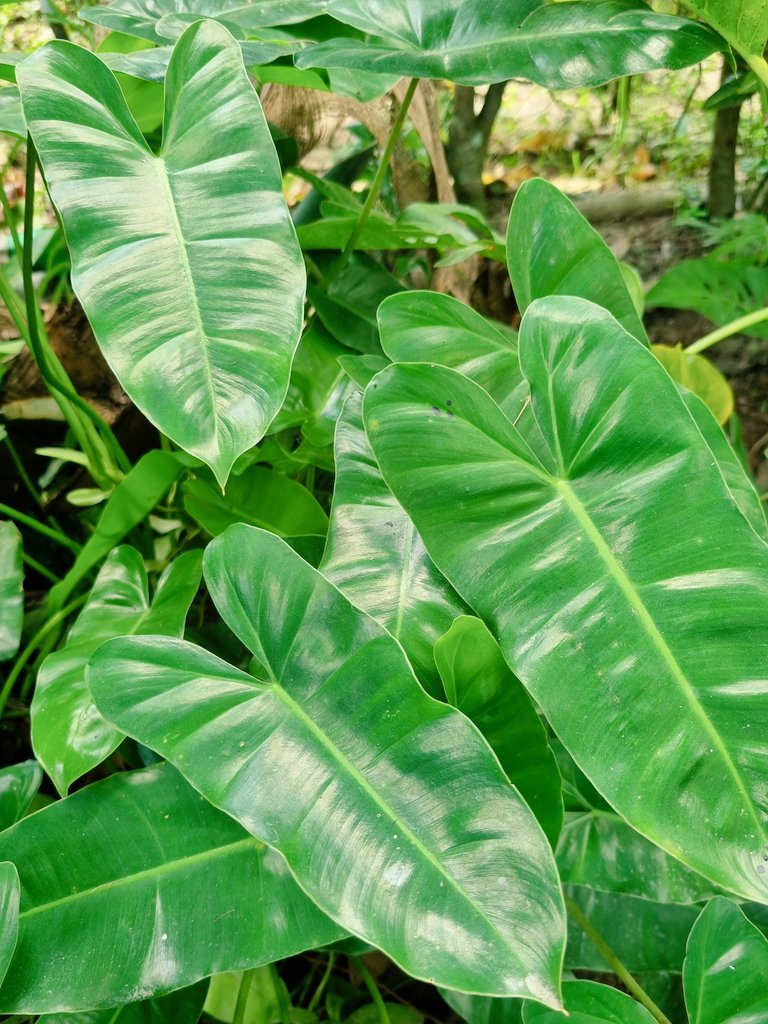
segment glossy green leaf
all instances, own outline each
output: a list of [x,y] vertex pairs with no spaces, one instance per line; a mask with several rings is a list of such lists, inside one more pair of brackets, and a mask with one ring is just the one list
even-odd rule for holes
[[91,654],[107,639],[134,634],[159,634],[182,637],[188,608],[198,590],[201,574],[201,552],[193,551],[182,555],[170,564],[159,580],[152,601],[149,600],[147,574],[142,557],[134,548],[124,546],[114,550],[102,568],[87,601],[70,632],[65,645],[45,658],[39,673],[31,709],[33,747],[35,754],[63,797],[72,783],[109,756],[123,739],[123,734],[105,721],[93,704],[85,679],[85,668]]
[[524,1001],[519,999],[486,997],[457,992],[445,989],[440,989],[440,994],[454,1012],[470,1024],[522,1024],[522,1009]]
[[231,525],[240,522],[261,527],[283,537],[298,535],[325,535],[328,527],[328,517],[311,492],[297,481],[259,466],[252,466],[240,475],[230,477],[224,495],[214,481],[201,476],[184,484],[184,504],[188,513],[214,537]]
[[[251,968],[341,937],[341,930],[317,910],[297,886],[282,859],[201,798],[170,765],[160,764],[142,771],[114,775],[28,817],[0,836],[0,855],[16,862],[21,880],[19,940],[14,960],[0,992],[0,1010],[11,1013],[60,1012],[89,1007],[99,1009],[157,996],[221,971]],[[51,956],[51,937],[56,936],[56,957]]]
[[433,654],[434,643],[467,608],[431,561],[412,522],[384,483],[363,428],[360,394],[353,394],[348,398],[337,424],[335,444],[336,478],[329,533],[320,571],[354,603],[381,623],[402,645],[417,675],[429,693],[439,697],[442,690]]
[[208,463],[223,486],[236,457],[259,441],[282,404],[302,323],[305,278],[304,265],[283,195],[280,168],[261,106],[246,73],[238,45],[224,27],[210,21],[193,24],[176,44],[167,72],[163,146],[157,158],[146,145],[112,75],[97,57],[67,42],[52,42],[26,61],[17,72],[27,121],[39,152],[51,196],[64,226],[72,259],[72,282],[106,357],[128,394],[154,424],[183,448]]
[[[244,980],[247,986],[247,995],[243,1014],[238,1019],[238,1024],[281,1024],[282,1016],[275,984],[276,975],[270,967],[262,967],[251,971],[246,979],[243,972],[230,972],[217,975],[210,979],[210,986],[204,1008],[207,1017],[229,1024],[233,1024],[241,986]],[[315,1013],[301,1007],[291,1006],[291,1024],[315,1024],[317,1017]],[[279,983],[285,991],[285,983],[279,978]]]
[[[563,990],[565,1007],[569,1015],[569,1024],[653,1024],[654,1019],[644,1007],[630,996],[614,988],[591,981],[564,981]],[[563,1018],[544,1007],[526,1002],[523,1011],[523,1024],[562,1024]]]
[[0,770],[0,832],[22,818],[39,789],[43,774],[40,765],[32,759]]
[[768,41],[768,0],[685,0],[685,6],[700,16],[745,57],[762,57]]
[[[164,93],[161,83],[170,57],[170,48],[154,48],[148,41],[127,35],[112,32],[101,41],[96,51],[99,56],[113,71],[132,115],[141,131],[146,135],[158,130],[163,121]],[[143,73],[138,72],[143,67]]]
[[[116,75],[133,114],[142,130],[146,131],[131,102],[131,97],[127,93],[125,76],[151,83],[161,83],[165,78],[173,49],[171,45],[165,45],[122,53],[99,51],[99,57]],[[266,65],[282,57],[289,57],[299,49],[300,43],[280,40],[259,41],[251,40],[238,40],[244,63],[249,69],[254,65]],[[160,121],[162,118],[162,99],[160,109]],[[138,38],[128,36],[124,38]]]
[[49,593],[48,610],[53,613],[62,606],[75,588],[110,551],[124,540],[128,533],[144,520],[161,500],[184,471],[184,466],[174,455],[158,450],[152,450],[143,455],[117,487],[105,506],[95,530],[79,553],[74,564],[63,580],[53,586]]
[[718,467],[735,502],[747,521],[762,540],[768,541],[768,525],[764,507],[753,480],[748,474],[724,432],[704,402],[691,392],[684,390],[680,392],[689,411],[717,462]]
[[[768,899],[768,878],[758,871],[768,850],[762,738],[768,730],[764,654],[765,625],[768,620],[768,549],[741,517],[708,448],[665,371],[651,354],[600,308],[578,299],[554,297],[533,303],[524,317],[519,336],[520,364],[533,392],[531,409],[550,446],[546,461],[539,461],[484,391],[449,369],[415,365],[394,367],[381,372],[366,391],[365,424],[384,478],[416,524],[435,563],[498,637],[508,662],[536,700],[559,737],[597,788],[635,829],[713,881],[748,898]],[[450,397],[453,416],[444,415]]]
[[461,616],[455,620],[448,632],[435,643],[434,657],[449,702],[475,723],[496,754],[504,771],[531,808],[554,848],[563,823],[563,806],[560,775],[555,758],[549,746],[543,724],[528,694],[506,664],[498,644],[482,621],[470,616]]
[[683,972],[685,998],[690,1024],[758,1024],[768,1019],[768,939],[752,924],[732,901],[719,897],[710,901],[695,923],[689,938]]
[[26,124],[21,104],[21,99],[17,87],[13,85],[0,87],[0,132],[16,136],[21,139],[26,138]]
[[46,1014],[38,1018],[37,1024],[195,1024],[199,1020],[208,987],[208,981],[206,980],[156,999],[126,1004],[121,1007],[81,1012]]
[[639,896],[663,903],[692,903],[712,896],[717,888],[637,833],[613,812],[594,810],[566,815],[557,850],[557,863],[563,884],[583,885],[613,893]]
[[523,183],[515,197],[510,214],[507,233],[507,259],[509,273],[518,307],[522,314],[535,299],[553,295],[569,295],[587,299],[608,310],[631,335],[647,345],[647,336],[628,289],[618,261],[601,237],[565,195],[553,185],[543,179],[534,179]]
[[379,307],[378,318],[382,348],[393,362],[433,362],[456,369],[480,384],[513,419],[520,411],[526,396],[515,343],[511,337],[503,333],[485,318],[455,298],[433,292],[408,291],[385,299]]
[[207,586],[223,619],[262,664],[268,683],[247,675],[203,650],[182,642],[133,638],[108,642],[92,658],[88,679],[98,706],[115,724],[171,760],[212,801],[281,852],[312,899],[351,932],[378,946],[411,974],[460,989],[496,994],[525,994],[557,1007],[563,933],[562,898],[546,838],[476,729],[458,712],[429,698],[419,686],[397,642],[275,536],[247,526],[235,526],[209,544],[204,561]]
[[12,522],[0,521],[0,661],[7,660],[16,654],[20,642],[24,617],[22,538],[20,532]]
[[447,79],[466,85],[484,85],[520,76],[551,89],[595,85],[617,77],[661,67],[681,68],[698,62],[718,48],[718,41],[706,28],[688,20],[652,13],[645,4],[634,0],[601,0],[552,4],[534,0],[489,0],[481,6],[460,0],[392,0],[384,5],[380,0],[329,0],[328,12],[336,18],[378,38],[364,43],[339,38],[309,47],[296,58],[300,67],[355,67],[416,77]]
[[13,957],[17,942],[18,928],[19,891],[19,879],[17,871],[13,863],[7,862],[0,862],[0,986],[5,976]]
[[189,13],[199,18],[218,19],[228,25],[241,27],[247,30],[274,25],[284,25],[300,22],[323,12],[327,5],[327,0],[260,0],[254,3],[245,3],[241,0],[116,0],[110,4],[83,8],[78,15],[84,20],[111,30],[127,33],[159,44],[164,38],[158,31],[158,22],[169,15]]
[[300,425],[321,414],[343,376],[343,371],[338,359],[349,351],[336,341],[317,319],[313,319],[303,335],[292,366],[290,383],[286,399],[271,428],[272,433]]
[[[564,891],[576,902],[592,924],[624,965],[632,973],[681,972],[689,933],[698,915],[697,908],[689,905],[660,903],[645,898],[601,892],[588,886],[567,886]],[[579,925],[569,916],[565,968],[609,972],[611,968],[584,933]]]

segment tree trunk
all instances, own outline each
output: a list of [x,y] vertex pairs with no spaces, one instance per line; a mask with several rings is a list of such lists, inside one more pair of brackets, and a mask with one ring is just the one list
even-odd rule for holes
[[475,91],[472,87],[456,86],[455,90],[453,110],[449,126],[449,134],[446,155],[459,201],[473,206],[482,212],[485,208],[485,198],[482,176],[493,124],[500,108],[506,82],[492,85],[488,88],[480,113],[475,114]]
[[[733,217],[736,210],[736,188],[735,171],[741,103],[721,108],[716,111],[708,181],[708,212],[712,218],[724,219]],[[725,81],[731,69],[727,62],[724,58],[721,82]]]

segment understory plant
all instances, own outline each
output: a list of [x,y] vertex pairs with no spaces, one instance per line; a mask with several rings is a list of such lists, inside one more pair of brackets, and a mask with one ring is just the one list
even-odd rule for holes
[[[4,197],[14,256],[0,277],[0,295],[59,412],[61,442],[44,448],[48,484],[30,476],[7,433],[20,487],[0,508],[0,649],[8,670],[0,694],[7,722],[30,722],[33,757],[0,770],[0,1012],[52,1024],[243,1022],[415,1022],[401,990],[418,979],[468,1024],[586,1022],[731,1024],[768,1021],[768,526],[754,481],[720,424],[729,418],[701,355],[650,350],[634,278],[557,188],[537,179],[518,190],[504,239],[472,208],[449,203],[383,204],[392,156],[428,78],[481,87],[519,76],[550,89],[590,86],[651,69],[689,67],[715,52],[738,53],[767,87],[765,4],[759,0],[690,0],[698,20],[653,11],[640,0],[257,0],[115,0],[80,16],[105,30],[96,50],[60,39],[23,58],[4,53],[0,121],[27,149],[24,224]],[[393,95],[391,127],[362,196],[339,168],[320,179],[301,167],[297,146],[265,118],[258,93],[274,82],[324,89],[359,101]],[[74,387],[48,336],[39,303],[58,274],[78,297],[104,358],[158,441],[137,452]],[[414,266],[455,265],[471,257],[505,263],[521,320],[517,331],[445,293],[410,288]],[[69,259],[41,275],[33,211],[39,175],[56,214]],[[52,514],[39,489],[62,478],[81,514]],[[292,211],[283,196],[287,170],[312,188]],[[388,1003],[372,969],[398,971]],[[340,963],[365,987],[343,986]]]

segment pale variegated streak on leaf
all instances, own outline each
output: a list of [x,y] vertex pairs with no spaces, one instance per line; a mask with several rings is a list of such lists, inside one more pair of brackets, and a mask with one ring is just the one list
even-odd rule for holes
[[13,863],[2,860],[0,864],[0,985],[2,983],[13,957],[17,942],[18,928],[19,893],[20,891],[18,873]]
[[125,1004],[118,1007],[80,1012],[45,1014],[38,1018],[37,1024],[197,1024],[201,1014],[209,984],[208,978],[196,984],[156,999]]
[[521,76],[553,90],[586,86],[661,67],[682,68],[698,62],[718,48],[718,38],[703,26],[682,18],[656,14],[638,0],[602,0],[553,4],[536,0],[488,0],[481,4],[458,0],[329,0],[328,14],[377,38],[359,42],[348,39],[333,39],[307,48],[296,59],[300,67],[355,67],[410,76],[452,80],[465,85],[485,85]]
[[768,939],[752,924],[732,901],[719,897],[709,902],[698,918],[690,933],[683,970],[684,993],[690,1024],[761,1024],[768,1019]]
[[17,864],[21,882],[18,945],[4,984],[0,988],[0,1011],[17,1014],[66,1012],[88,1007],[100,1009],[149,998],[189,985],[214,973],[265,964],[341,938],[344,932],[322,914],[297,886],[282,858],[208,803],[167,763],[136,772],[115,774],[41,810],[0,835],[0,856]]
[[279,164],[259,100],[246,74],[239,46],[223,26],[210,21],[193,24],[177,42],[167,70],[163,143],[158,157],[149,149],[130,114],[114,76],[96,56],[68,42],[50,42],[17,69],[26,120],[39,153],[52,199],[61,217],[72,259],[72,282],[104,354],[131,398],[152,422],[181,447],[207,462],[223,485],[237,456],[260,440],[283,401],[301,328],[305,282],[304,265],[283,194]]
[[557,861],[561,879],[566,884],[587,886],[605,892],[643,897],[662,903],[693,903],[717,894],[719,888],[665,852],[635,831],[613,812],[594,809],[586,812],[567,814],[557,849]]
[[15,656],[20,643],[24,618],[22,539],[20,532],[14,524],[4,520],[0,525],[0,661],[6,660]]
[[684,0],[684,6],[702,18],[746,58],[753,57],[762,57],[768,41],[768,0]]
[[192,644],[158,638],[113,639],[95,652],[88,677],[98,707],[120,728],[170,759],[206,797],[283,854],[297,879],[317,905],[353,933],[379,947],[412,975],[454,988],[500,995],[526,995],[557,1007],[565,920],[550,846],[533,815],[509,782],[482,736],[462,714],[424,694],[396,640],[274,535],[240,524],[230,528],[207,547],[204,563],[206,583],[222,619],[255,656],[267,682],[248,675]]
[[246,32],[264,27],[294,24],[323,13],[327,5],[327,0],[259,0],[253,3],[244,3],[240,0],[116,0],[110,4],[82,8],[78,16],[86,21],[108,29],[160,43],[164,41],[162,33],[158,32],[158,22],[170,15],[183,14],[216,20],[241,29]]
[[201,576],[201,555],[198,551],[187,552],[171,563],[159,579],[153,599],[149,599],[147,574],[141,554],[129,546],[121,546],[113,551],[100,571],[86,603],[74,624],[65,643],[45,659],[38,674],[31,710],[32,740],[34,753],[63,797],[74,781],[99,764],[115,750],[125,736],[104,719],[93,703],[85,678],[86,661],[102,642],[117,636],[151,633],[182,637],[189,607],[198,589]]
[[433,655],[434,644],[449,628],[454,619],[467,611],[467,607],[432,563],[414,525],[383,480],[362,424],[361,395],[357,393],[349,397],[337,422],[335,441],[336,478],[328,538],[319,570],[353,602],[387,628],[402,645],[419,679],[431,695],[440,696],[443,691]]
[[[764,784],[768,635],[768,549],[745,522],[674,385],[656,359],[600,308],[577,298],[555,297],[534,302],[524,317],[519,338],[520,364],[533,392],[531,410],[551,447],[547,459],[539,462],[487,394],[452,370],[406,364],[382,371],[367,388],[364,410],[367,431],[386,482],[414,521],[435,563],[498,637],[507,658],[585,774],[636,830],[719,885],[756,901],[768,898],[768,876],[760,870],[768,850],[768,795]],[[446,416],[446,398],[451,397],[453,416]]]

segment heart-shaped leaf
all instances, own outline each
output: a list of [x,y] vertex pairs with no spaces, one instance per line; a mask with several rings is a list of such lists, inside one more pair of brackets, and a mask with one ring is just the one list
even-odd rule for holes
[[[43,1013],[107,1007],[160,995],[221,971],[248,968],[273,961],[340,938],[344,932],[318,911],[293,880],[282,859],[201,798],[169,764],[137,772],[114,775],[21,821],[0,836],[0,856],[16,863],[21,880],[18,947],[4,984],[0,988],[0,1010],[9,1013]],[[56,958],[50,956],[52,936],[56,936]]]
[[[768,549],[744,521],[674,385],[654,356],[598,307],[579,299],[555,297],[533,303],[519,333],[520,364],[532,390],[531,409],[549,445],[547,459],[540,462],[485,392],[450,369],[415,365],[387,368],[370,383],[365,400],[366,428],[385,480],[414,521],[435,563],[498,637],[509,664],[531,692],[561,740],[597,788],[635,829],[718,884],[757,901],[768,898],[768,878],[758,871],[768,850],[766,798],[760,739],[768,730],[763,642],[768,615]],[[678,521],[683,508],[688,525],[682,541]],[[680,805],[697,809],[681,816]]]
[[429,698],[418,684],[397,641],[275,536],[247,526],[232,527],[209,545],[205,558],[205,581],[221,615],[262,666],[266,682],[243,673],[205,651],[184,642],[135,638],[111,641],[96,652],[89,669],[90,686],[100,709],[119,727],[173,761],[201,793],[281,852],[312,899],[348,930],[378,946],[415,977],[433,979],[452,988],[502,995],[526,995],[559,1007],[558,988],[563,939],[563,915],[559,886],[546,838],[477,730],[458,712]]
[[246,73],[238,44],[222,26],[210,21],[193,24],[178,41],[167,70],[163,144],[158,157],[150,151],[128,109],[113,75],[96,56],[66,41],[47,44],[17,69],[27,123],[39,152],[49,189],[66,232],[72,259],[72,282],[104,354],[131,398],[164,433],[210,466],[223,486],[236,457],[260,440],[283,401],[301,328],[305,281],[304,266],[282,190],[280,168],[260,103]]
[[378,38],[366,42],[338,38],[306,48],[296,59],[300,67],[355,67],[416,77],[447,79],[466,85],[485,85],[521,76],[553,90],[600,84],[614,78],[662,67],[681,68],[698,62],[718,48],[718,39],[703,26],[685,19],[655,14],[640,0],[599,0],[553,4],[535,0],[488,0],[480,7],[465,0],[367,0],[329,0],[328,11],[332,16]]
[[153,599],[149,601],[147,575],[143,560],[135,549],[124,545],[113,552],[103,566],[85,605],[72,628],[64,646],[47,657],[39,672],[31,709],[33,746],[36,756],[62,795],[66,795],[70,785],[114,751],[123,738],[123,734],[105,721],[94,705],[85,680],[86,665],[91,654],[106,640],[118,636],[148,633],[182,637],[188,609],[199,587],[201,572],[201,555],[195,551],[183,554],[170,564],[159,580]]

